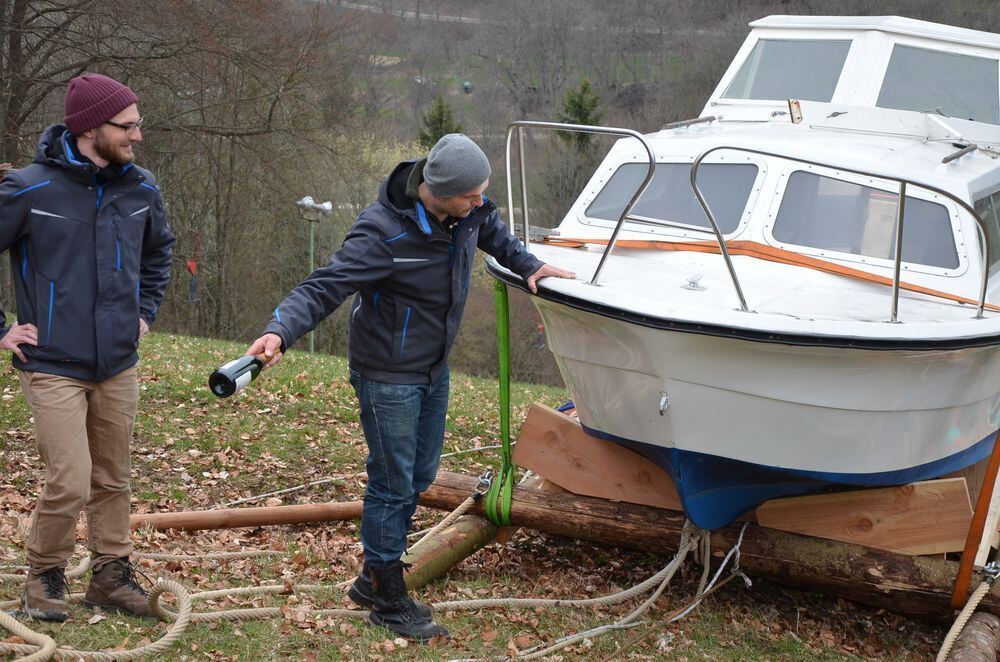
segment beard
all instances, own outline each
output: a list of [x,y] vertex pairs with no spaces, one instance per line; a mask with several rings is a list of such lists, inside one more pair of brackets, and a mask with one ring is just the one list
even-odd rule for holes
[[106,138],[104,132],[99,130],[96,134],[94,139],[93,148],[97,155],[111,164],[120,165],[125,165],[133,161],[133,156],[130,152],[126,152],[119,143]]

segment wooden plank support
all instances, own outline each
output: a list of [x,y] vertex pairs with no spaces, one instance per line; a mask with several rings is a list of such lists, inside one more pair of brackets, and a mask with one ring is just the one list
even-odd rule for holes
[[963,549],[972,518],[972,509],[964,477],[919,482],[902,486],[812,495],[770,500],[756,509],[758,523],[763,526],[784,531],[854,543],[903,554],[931,554],[959,551]]
[[[742,543],[741,566],[751,577],[765,578],[784,585],[823,592],[915,617],[949,620],[953,615],[949,600],[959,564],[939,557],[906,556],[854,544],[825,540],[763,528],[749,523]],[[515,487],[511,523],[558,535],[670,556],[676,551],[684,521],[683,514],[671,510],[569,494],[557,494]],[[421,497],[422,505],[450,510],[462,503],[475,488],[478,479],[448,472],[439,472],[437,480]],[[713,531],[712,554],[718,561],[738,539],[741,523]],[[980,610],[1000,614],[1000,596],[988,595],[981,604]]]
[[131,527],[135,529],[150,526],[156,530],[165,530],[172,529],[189,531],[197,530],[262,526],[267,525],[298,524],[315,522],[353,520],[362,517],[363,501],[353,501],[341,503],[333,502],[314,504],[191,511],[139,514],[131,516]]
[[518,440],[513,452],[513,460],[517,465],[531,470],[559,486],[577,494],[677,510],[682,509],[677,492],[669,476],[662,468],[643,456],[619,445],[587,435],[578,421],[540,403],[533,403],[521,428]]
[[[851,490],[834,493],[783,498],[767,502],[740,519],[755,520],[765,526],[788,532],[859,544],[904,554],[929,554],[962,551],[972,518],[972,510],[965,478],[955,477],[896,487]],[[536,402],[529,410],[513,454],[514,462],[577,494],[682,511],[678,494],[667,472],[645,457],[615,443],[588,435],[577,420]]]

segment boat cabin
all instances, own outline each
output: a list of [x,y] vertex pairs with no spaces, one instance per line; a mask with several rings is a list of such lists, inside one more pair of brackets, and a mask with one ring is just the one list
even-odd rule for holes
[[[697,181],[726,241],[747,240],[889,277],[895,268],[897,199],[901,181],[906,181],[901,270],[905,281],[978,300],[985,258],[992,276],[1000,269],[1000,36],[895,17],[827,17],[773,16],[752,23],[752,31],[706,105],[701,121],[673,126],[646,137],[657,159],[654,177],[626,220],[621,236],[662,241],[715,240],[711,225],[690,184],[691,163],[710,151],[698,169]],[[647,153],[637,140],[624,139],[613,148],[558,230],[564,236],[595,236],[611,230],[647,173]],[[1000,301],[1000,277],[990,278],[987,301]]]

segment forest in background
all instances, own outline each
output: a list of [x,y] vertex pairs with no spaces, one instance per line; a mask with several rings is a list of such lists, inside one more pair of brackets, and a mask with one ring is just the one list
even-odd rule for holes
[[[515,119],[557,120],[580,116],[572,101],[592,100],[588,115],[605,124],[650,132],[669,122],[695,117],[749,31],[748,22],[772,14],[897,15],[1000,33],[1000,9],[990,1],[872,0],[618,0],[358,0],[162,0],[158,2],[78,0],[0,0],[0,162],[17,167],[31,161],[38,135],[46,125],[62,121],[65,83],[84,71],[97,71],[123,80],[138,93],[145,122],[136,161],[156,173],[177,240],[172,281],[157,323],[157,330],[248,341],[260,332],[278,301],[308,273],[308,227],[293,203],[306,195],[333,202],[334,212],[316,224],[316,266],[335,250],[358,213],[374,198],[381,180],[396,162],[425,154],[420,138],[437,103],[451,110],[454,122],[484,147],[495,168],[488,195],[505,206],[504,132]],[[529,135],[530,195],[533,224],[555,226],[609,143],[598,140],[582,145],[537,134]],[[479,268],[462,332],[450,361],[455,369],[481,375],[494,374],[496,363],[492,284]],[[559,383],[558,369],[538,336],[539,319],[526,296],[512,296],[514,377],[528,382]],[[346,316],[340,310],[316,330],[316,350],[343,355],[347,346]],[[8,311],[14,306],[10,266],[5,259],[0,267],[0,301]],[[188,261],[197,261],[197,276],[189,273]]]

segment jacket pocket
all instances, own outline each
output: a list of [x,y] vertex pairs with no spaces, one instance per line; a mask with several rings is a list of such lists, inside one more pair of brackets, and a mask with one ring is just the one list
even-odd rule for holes
[[400,304],[396,304],[395,324],[393,338],[393,349],[392,356],[395,361],[402,361],[406,356],[407,335],[412,333],[411,324],[413,312],[411,306]]
[[57,304],[56,299],[56,282],[37,275],[35,279],[36,325],[38,333],[38,340],[37,349],[43,349],[52,344],[55,312]]

